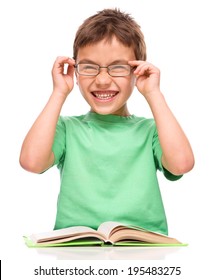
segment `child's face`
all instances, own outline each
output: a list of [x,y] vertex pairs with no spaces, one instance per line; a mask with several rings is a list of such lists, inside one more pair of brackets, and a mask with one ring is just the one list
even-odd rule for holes
[[[127,76],[117,77],[113,77],[109,75],[106,68],[101,68],[99,73],[95,76],[86,76],[76,73],[77,77],[77,83],[83,96],[91,108],[91,111],[100,114],[112,114],[125,116],[129,114],[126,103],[132,92],[135,84],[135,78],[132,69]],[[113,38],[111,42],[107,42],[103,40],[95,44],[84,47],[79,49],[76,61],[76,64],[82,63],[91,64],[96,64],[103,67],[111,65],[127,65],[129,61],[136,59],[133,48],[125,46],[119,42],[116,38]]]

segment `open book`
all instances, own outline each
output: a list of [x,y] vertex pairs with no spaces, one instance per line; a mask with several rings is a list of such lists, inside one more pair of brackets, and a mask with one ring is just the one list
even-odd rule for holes
[[184,246],[186,245],[173,238],[161,234],[146,230],[142,228],[134,226],[129,226],[116,222],[104,222],[95,230],[89,227],[81,226],[75,226],[44,233],[34,234],[28,237],[25,237],[26,244],[30,247],[47,247],[66,246],[103,245],[107,244],[119,246]]

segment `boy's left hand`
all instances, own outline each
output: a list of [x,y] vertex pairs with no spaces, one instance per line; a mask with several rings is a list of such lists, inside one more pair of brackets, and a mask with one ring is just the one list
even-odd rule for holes
[[150,63],[146,61],[141,61],[137,60],[135,61],[128,61],[129,65],[136,68],[133,73],[136,75],[136,86],[142,95],[143,94],[145,98],[146,97],[154,92],[160,91],[160,70],[156,67]]

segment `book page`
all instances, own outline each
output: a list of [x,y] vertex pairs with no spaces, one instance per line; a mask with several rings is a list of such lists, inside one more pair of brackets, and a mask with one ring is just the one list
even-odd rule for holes
[[118,222],[110,221],[106,222],[105,222],[100,225],[97,230],[98,232],[104,234],[102,235],[106,236],[106,240],[108,240],[109,241],[111,233],[112,232],[114,228],[119,227],[124,227],[124,225]]
[[97,235],[97,231],[89,227],[81,226],[73,226],[75,227],[70,227],[62,229],[54,230],[50,232],[46,232],[35,234],[33,234],[29,237],[35,242],[40,242],[44,241],[53,240],[61,238],[65,238],[71,236],[76,236],[84,234],[88,234],[88,235],[92,234],[92,236],[95,235]]
[[180,243],[179,241],[175,239],[165,235],[150,231],[149,231],[137,226],[129,226],[118,222],[114,222],[110,221],[109,222],[105,222],[100,225],[97,231],[101,232],[102,233],[107,237],[106,241],[110,241],[110,242],[114,243],[120,240],[134,240],[149,243],[164,243],[175,244]]
[[141,231],[134,229],[130,229],[126,228],[128,229],[123,229],[120,231],[116,231],[113,235],[112,233],[111,239],[113,243],[118,241],[125,240],[132,240],[144,242],[148,243],[165,244],[175,244],[180,243],[179,241],[173,238],[163,235],[154,233],[154,232],[145,231]]

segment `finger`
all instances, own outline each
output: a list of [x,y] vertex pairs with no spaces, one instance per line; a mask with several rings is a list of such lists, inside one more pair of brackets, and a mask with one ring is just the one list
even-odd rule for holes
[[75,61],[74,59],[68,58],[68,59],[64,61],[64,74],[66,74],[70,76],[73,76],[74,71]]
[[137,75],[143,75],[148,76],[152,74],[156,74],[154,73],[158,74],[159,73],[159,69],[154,66],[153,65],[149,63],[144,63],[146,64],[141,64],[135,69],[134,74]]
[[52,71],[54,74],[59,73],[63,73],[64,65],[63,60],[64,62],[67,58],[59,56],[60,57],[57,57],[55,61],[53,66]]
[[148,64],[142,65],[142,64],[140,65],[135,69],[134,74],[139,75],[144,75],[150,73],[152,69],[150,65]]
[[70,65],[69,63],[67,70],[67,75],[72,76],[73,76],[74,72],[74,66],[75,64]]
[[144,63],[148,63],[146,61],[138,60],[131,60],[133,61],[128,61],[128,64],[132,66],[137,66]]
[[132,66],[135,66],[140,69],[140,68],[145,67],[157,68],[155,66],[148,62],[146,61],[136,60],[134,61],[128,61],[128,64]]
[[136,61],[129,61],[128,64],[134,68],[134,74],[137,75],[143,75],[147,71],[150,64],[148,62],[144,61],[140,61],[134,60]]
[[70,66],[74,66],[75,64],[75,60],[73,58],[69,58],[69,56],[67,60],[65,63],[69,64]]
[[58,56],[55,61],[53,67],[53,73],[59,73],[63,74],[64,72],[64,68],[67,63],[70,66],[74,66],[75,62],[74,60],[68,57],[64,56]]

